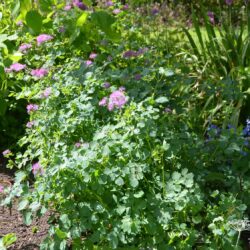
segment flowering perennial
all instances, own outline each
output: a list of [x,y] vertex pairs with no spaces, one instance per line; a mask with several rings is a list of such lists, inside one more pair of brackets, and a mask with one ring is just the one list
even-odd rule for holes
[[42,34],[40,35],[36,38],[37,42],[37,44],[38,46],[47,41],[49,41],[53,39],[53,36],[46,34]]
[[29,49],[33,46],[32,45],[27,43],[24,43],[20,45],[18,50],[21,52],[26,53],[28,49]]
[[118,90],[116,91],[115,91],[110,95],[109,100],[108,106],[108,110],[111,111],[115,108],[119,108],[119,109],[123,107],[126,103],[127,102],[126,97],[123,92],[123,91]]
[[215,20],[214,13],[210,11],[209,10],[207,14],[209,18],[211,24],[215,24]]
[[65,11],[69,11],[72,7],[71,5],[66,5],[64,8]]
[[80,0],[73,0],[73,4],[76,8],[77,7],[82,10],[86,10],[87,8],[87,6]]
[[38,173],[43,174],[44,172],[43,168],[42,167],[38,161],[37,163],[33,164],[32,167],[32,171],[34,175],[37,175]]
[[107,97],[103,97],[105,98],[101,98],[103,99],[99,101],[99,106],[106,106],[108,102],[108,98]]
[[32,128],[35,124],[35,122],[33,121],[29,121],[26,125],[27,128]]
[[30,114],[30,113],[35,111],[38,110],[39,106],[36,104],[28,104],[26,108],[27,109],[27,113]]
[[51,87],[46,88],[43,92],[42,91],[41,98],[48,98],[51,94],[52,90]]
[[231,5],[233,2],[233,0],[225,0],[225,2],[227,5]]
[[37,78],[41,78],[47,75],[48,75],[48,70],[41,68],[39,69],[34,69],[31,71],[31,75],[37,77]]
[[97,54],[92,52],[89,57],[89,59],[95,59],[97,56]]
[[26,65],[25,64],[15,63],[13,64],[8,68],[5,68],[5,72],[9,72],[7,73],[12,72],[14,72],[12,71],[18,72],[26,68]]
[[250,137],[250,119],[247,119],[246,121],[247,125],[246,126],[243,130],[243,135],[246,137]]
[[122,11],[119,9],[114,9],[113,12],[113,14],[117,15],[118,14]]
[[93,64],[94,63],[90,60],[87,60],[85,63],[86,66],[89,66]]
[[11,154],[11,151],[8,149],[7,149],[2,152],[3,156],[7,156]]
[[105,89],[110,88],[111,84],[109,82],[106,82],[103,84],[103,88],[107,88]]

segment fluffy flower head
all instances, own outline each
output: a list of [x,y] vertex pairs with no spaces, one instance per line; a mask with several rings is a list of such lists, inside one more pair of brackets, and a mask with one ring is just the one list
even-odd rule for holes
[[41,97],[42,98],[47,98],[51,95],[52,91],[52,89],[53,88],[49,87],[47,88],[42,92]]
[[53,36],[46,34],[42,34],[40,35],[36,38],[37,42],[37,44],[38,46],[47,41],[49,41],[53,39]]
[[125,105],[127,101],[126,96],[125,96],[123,91],[118,90],[111,93],[111,94],[109,98],[108,109],[110,111],[111,111],[115,108],[121,109],[119,108],[121,108]]
[[14,72],[12,71],[18,72],[26,68],[26,65],[25,64],[15,63],[10,66],[10,67],[5,69],[5,72]]
[[47,75],[48,75],[48,70],[44,69],[45,68],[42,68],[38,69],[34,69],[31,71],[31,75],[37,77],[37,78],[41,78]]
[[27,113],[30,114],[30,113],[35,111],[38,110],[39,106],[36,104],[28,104],[26,108],[27,109]]
[[26,125],[27,128],[32,128],[35,124],[35,122],[33,121],[29,121]]
[[99,106],[106,106],[108,102],[108,101],[107,97],[102,98],[99,102]]
[[2,152],[3,156],[7,156],[11,154],[11,151],[8,149],[7,149]]
[[32,171],[34,175],[37,175],[38,173],[43,174],[44,172],[43,168],[42,167],[38,161],[36,164],[35,162],[32,166]]
[[32,45],[27,43],[24,43],[20,45],[18,50],[21,52],[26,53],[28,49],[29,49],[33,46]]

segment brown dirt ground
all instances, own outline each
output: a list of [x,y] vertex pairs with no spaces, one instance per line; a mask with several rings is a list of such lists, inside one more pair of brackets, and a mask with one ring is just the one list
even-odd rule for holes
[[[0,207],[0,238],[5,235],[9,233],[15,233],[17,237],[17,240],[12,246],[7,249],[10,250],[39,250],[39,245],[45,237],[48,231],[49,226],[47,222],[50,214],[45,214],[42,218],[34,220],[30,226],[26,226],[23,222],[22,216],[17,209],[17,201],[15,201],[11,210],[6,207]],[[4,168],[0,160],[0,184],[13,183],[12,173],[6,173],[6,168]]]

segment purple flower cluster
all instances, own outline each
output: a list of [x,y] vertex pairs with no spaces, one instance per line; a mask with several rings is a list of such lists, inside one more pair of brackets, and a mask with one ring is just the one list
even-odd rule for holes
[[210,22],[210,23],[214,25],[215,24],[215,20],[214,13],[210,11],[208,11],[207,15],[208,15]]
[[127,103],[127,99],[124,93],[125,88],[119,88],[121,89],[117,90],[110,94],[109,98],[105,97],[99,102],[99,106],[107,106],[108,110],[111,111],[115,109],[116,108],[120,109]]
[[247,119],[246,122],[247,125],[246,126],[243,130],[243,135],[246,137],[250,137],[250,119]]
[[123,53],[123,57],[126,58],[137,57],[143,54],[147,51],[148,51],[148,48],[141,48],[137,51],[131,50],[129,50]]
[[151,10],[151,14],[153,15],[157,15],[159,13],[159,9],[155,7]]
[[36,104],[28,104],[26,108],[27,109],[27,113],[29,114],[33,112],[38,110],[39,108],[40,107]]
[[39,46],[43,43],[47,41],[49,41],[53,39],[53,36],[46,34],[42,34],[40,35],[36,38],[37,42],[38,47]]
[[37,77],[37,78],[41,78],[47,75],[48,75],[48,70],[44,69],[45,68],[42,68],[38,69],[34,69],[31,71],[31,75]]
[[0,185],[0,193],[3,193],[4,191],[4,186]]
[[21,52],[26,53],[27,53],[28,49],[29,49],[33,46],[30,44],[24,43],[20,45],[18,50]]
[[87,6],[80,0],[73,0],[73,2],[72,2],[75,7],[77,7],[82,10],[86,10],[87,8]]
[[102,86],[104,86],[102,87],[106,89],[110,88],[111,84],[109,82],[105,82]]
[[35,162],[32,166],[32,171],[34,175],[35,175],[39,174],[37,173],[44,174],[44,171],[42,167],[38,161],[36,164]]
[[23,23],[20,19],[16,24],[17,26],[22,27],[23,25]]
[[120,9],[124,10],[128,10],[129,8],[128,4],[126,4]]
[[141,76],[142,78],[141,74],[135,74],[134,79],[138,81],[141,80]]
[[234,0],[225,0],[225,3],[230,6],[231,4],[232,6],[233,1]]
[[110,7],[114,5],[112,1],[107,1],[106,4],[107,7]]
[[16,63],[12,64],[9,68],[5,68],[5,72],[9,73],[10,72],[14,72],[12,71],[18,72],[26,68],[26,65],[25,64]]

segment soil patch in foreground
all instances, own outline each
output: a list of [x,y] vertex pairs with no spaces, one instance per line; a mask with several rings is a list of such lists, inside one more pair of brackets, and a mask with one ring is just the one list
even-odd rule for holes
[[[49,214],[45,214],[41,219],[35,219],[31,225],[27,226],[23,223],[23,219],[21,213],[17,209],[17,201],[15,201],[11,210],[11,211],[6,207],[0,207],[0,238],[5,235],[9,233],[15,233],[17,237],[17,241],[10,247],[9,246],[8,250],[38,250],[40,244],[45,237],[48,231],[49,226],[47,222],[48,220]],[[2,166],[0,164],[0,182],[12,182],[13,180],[11,176],[5,173],[1,173]]]

